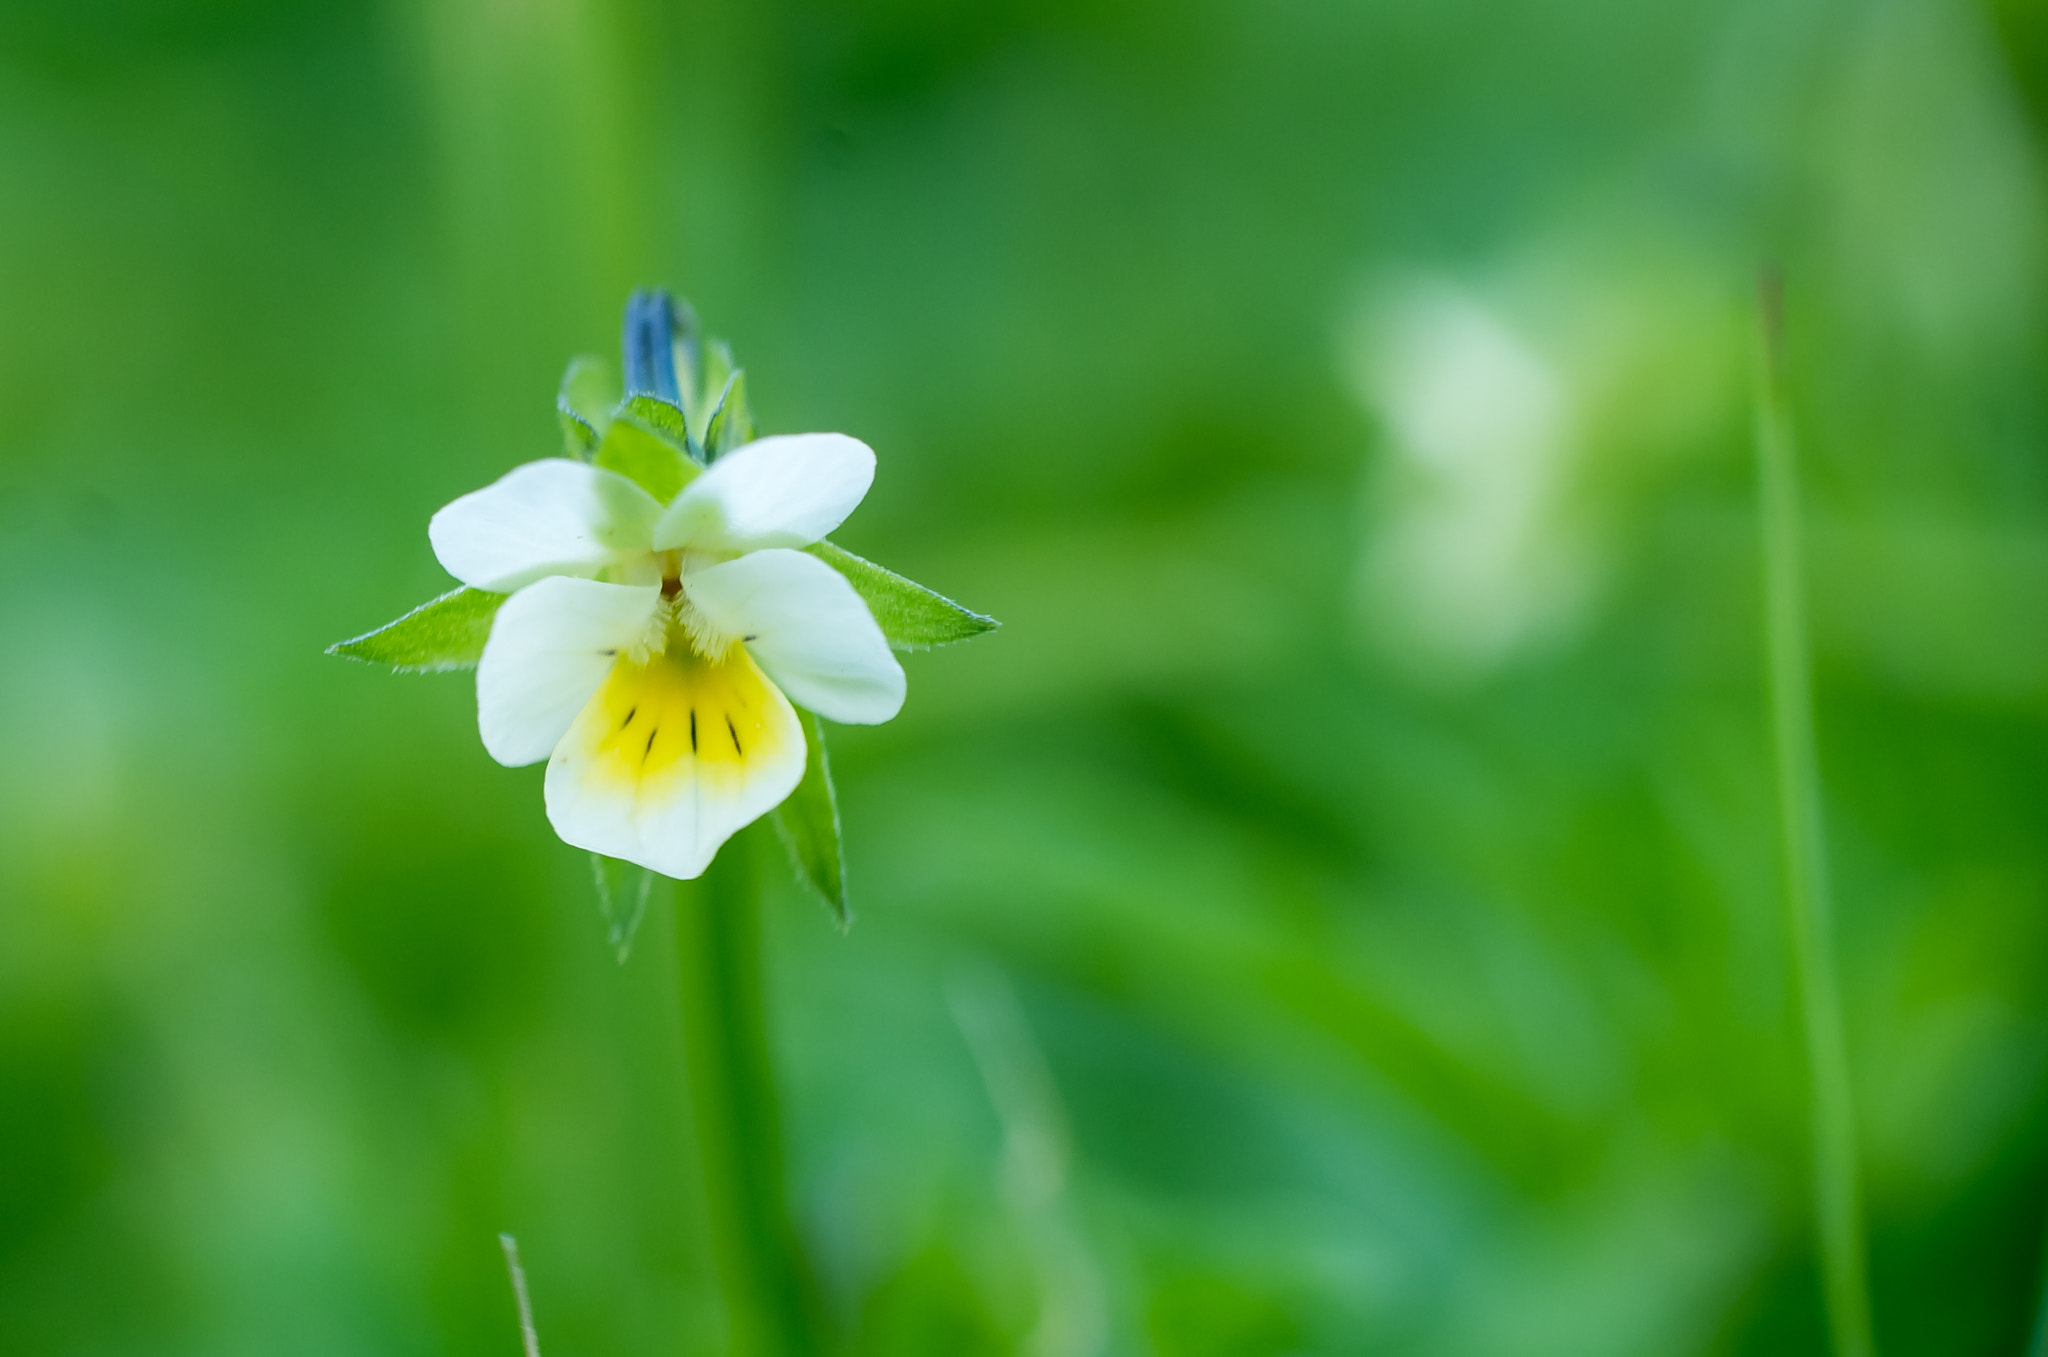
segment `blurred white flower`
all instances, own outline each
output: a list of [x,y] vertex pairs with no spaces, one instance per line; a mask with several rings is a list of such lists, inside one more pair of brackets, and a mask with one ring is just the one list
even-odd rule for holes
[[1467,672],[1486,669],[1570,614],[1585,592],[1590,566],[1573,534],[1558,531],[1557,519],[1570,482],[1574,411],[1564,382],[1542,354],[1481,298],[1446,281],[1414,281],[1371,298],[1358,316],[1349,372],[1362,399],[1383,423],[1394,460],[1361,568],[1366,604],[1397,650],[1429,667]]
[[623,475],[564,458],[530,463],[442,509],[429,524],[432,546],[444,568],[470,587],[513,595],[498,610],[477,669],[481,739],[491,756],[510,767],[546,759],[545,808],[558,835],[572,844],[682,879],[700,875],[725,839],[787,798],[804,774],[806,740],[790,699],[834,721],[873,725],[893,718],[905,698],[905,678],[867,604],[838,571],[800,550],[835,529],[863,499],[875,474],[872,450],[843,434],[767,437],[734,450],[694,476],[666,507]]

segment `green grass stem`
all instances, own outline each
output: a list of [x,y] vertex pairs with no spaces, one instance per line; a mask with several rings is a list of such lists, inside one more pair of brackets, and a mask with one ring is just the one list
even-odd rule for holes
[[688,1082],[713,1259],[722,1293],[730,1357],[809,1357],[818,1351],[808,1279],[784,1202],[781,1138],[765,1023],[761,976],[758,880],[752,830],[728,843],[702,878],[677,891],[677,949]]
[[522,1343],[523,1357],[541,1357],[526,1278],[520,1259],[515,1236],[501,1232],[498,1236],[514,1295]]
[[1775,282],[1766,278],[1760,293],[1760,334],[1756,440],[1760,484],[1765,648],[1781,833],[1784,900],[1810,1080],[1816,1214],[1828,1320],[1836,1357],[1872,1357],[1875,1351],[1866,1268],[1866,1250],[1852,1094],[1831,936],[1831,902],[1812,706],[1808,632],[1804,613],[1798,486],[1784,375],[1780,297]]

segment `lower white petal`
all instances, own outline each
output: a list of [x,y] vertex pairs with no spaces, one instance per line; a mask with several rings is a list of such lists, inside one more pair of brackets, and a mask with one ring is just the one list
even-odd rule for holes
[[643,664],[622,657],[559,744],[546,772],[545,793],[548,818],[565,842],[682,879],[697,877],[729,836],[782,802],[801,780],[806,760],[803,731],[789,702],[738,646],[714,663],[679,645]]
[[661,600],[659,586],[633,587],[553,575],[519,590],[498,609],[477,669],[479,728],[486,750],[501,763],[516,767],[546,758],[602,684],[620,654],[644,640]]
[[688,575],[682,584],[689,599],[722,633],[739,638],[761,665],[796,702],[828,719],[853,724],[879,724],[898,714],[905,697],[905,675],[867,606],[841,573],[809,554],[789,549],[761,550]]

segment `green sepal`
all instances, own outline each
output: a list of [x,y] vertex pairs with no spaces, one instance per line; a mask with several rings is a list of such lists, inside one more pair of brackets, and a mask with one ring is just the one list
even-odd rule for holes
[[667,440],[692,459],[699,457],[700,445],[691,435],[687,419],[682,407],[656,396],[640,393],[625,399],[618,408],[619,412],[628,414]]
[[590,857],[600,910],[607,925],[609,943],[622,966],[627,960],[659,874],[631,863],[592,852]]
[[665,435],[640,422],[639,418],[622,405],[606,431],[594,464],[629,477],[665,505],[682,489],[702,469],[680,448]]
[[585,462],[591,461],[601,446],[602,438],[597,430],[572,411],[558,404],[558,421],[563,437],[564,451],[570,458]]
[[678,390],[677,402],[697,424],[695,405],[701,391],[703,360],[703,344],[695,311],[685,299],[671,297],[671,338],[673,366]]
[[708,448],[710,422],[735,367],[731,347],[723,340],[714,339],[706,342],[692,352],[689,369],[679,369],[684,406],[695,447]]
[[744,369],[734,369],[728,376],[707,426],[703,441],[703,447],[707,461],[754,440],[757,435],[747,397]]
[[892,648],[902,650],[921,649],[963,641],[996,629],[1001,624],[991,617],[971,611],[933,591],[823,540],[803,549],[839,571],[863,598]]
[[787,851],[798,880],[823,901],[843,933],[854,921],[845,890],[841,845],[841,831],[835,791],[819,718],[800,708],[798,714],[806,739],[806,767],[800,785],[771,813],[775,828]]
[[397,672],[444,672],[474,667],[479,660],[496,612],[508,595],[463,587],[431,600],[394,621],[361,636],[331,645],[325,653],[392,667]]
[[565,453],[578,460],[589,461],[596,455],[611,420],[611,411],[618,399],[618,384],[609,367],[600,359],[586,355],[571,359],[558,388],[557,412],[564,439]]

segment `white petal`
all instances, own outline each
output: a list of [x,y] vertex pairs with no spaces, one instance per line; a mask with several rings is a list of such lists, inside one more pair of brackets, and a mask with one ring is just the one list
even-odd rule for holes
[[818,541],[844,521],[865,495],[874,478],[875,456],[865,444],[844,434],[818,433],[763,438],[727,453],[681,491],[655,526],[653,540],[656,550],[749,551],[767,547],[798,547]]
[[905,676],[867,606],[841,574],[813,556],[791,549],[758,551],[686,576],[683,587],[690,601],[721,631],[737,638],[794,701],[832,720],[857,724],[878,724],[894,717],[905,698]]
[[591,576],[620,558],[649,551],[653,526],[662,514],[660,503],[632,481],[616,473],[565,459],[550,459],[522,465],[488,487],[457,499],[435,514],[429,525],[430,543],[444,568],[470,587],[507,593],[548,575]]
[[728,837],[781,802],[801,781],[806,757],[804,735],[793,708],[740,648],[715,664],[679,647],[642,665],[622,658],[555,750],[544,781],[548,815],[558,834],[571,845],[632,862],[678,879],[698,877]]
[[479,728],[487,753],[503,764],[518,767],[547,757],[606,678],[618,654],[643,639],[660,603],[660,587],[630,587],[554,575],[519,590],[500,607],[480,659],[477,674]]

